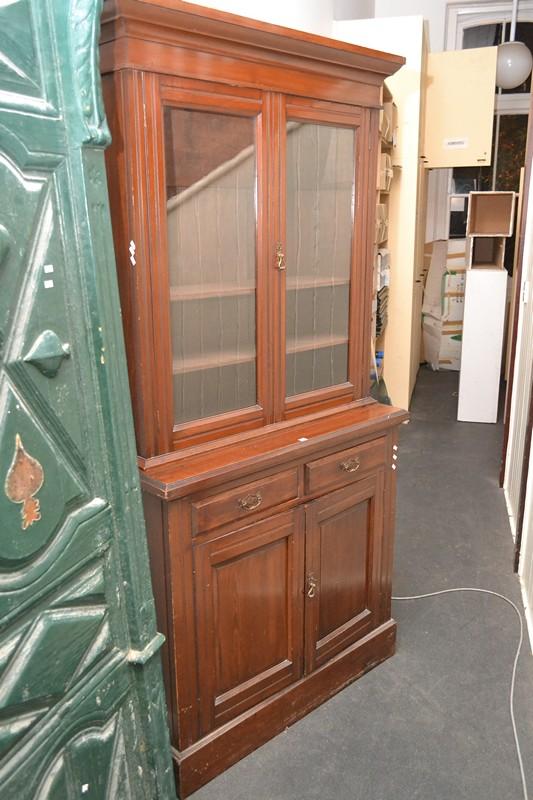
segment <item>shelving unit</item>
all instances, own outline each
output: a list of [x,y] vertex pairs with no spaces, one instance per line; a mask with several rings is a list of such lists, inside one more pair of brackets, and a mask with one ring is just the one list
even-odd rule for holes
[[375,240],[372,329],[373,363],[371,367],[371,376],[374,381],[379,381],[383,374],[384,366],[384,357],[380,354],[384,353],[385,330],[388,319],[388,302],[390,275],[390,253],[388,245],[389,229],[389,205],[391,185],[394,178],[395,149],[397,142],[397,110],[391,93],[384,84],[382,91],[382,108],[380,112],[380,145],[378,157],[376,214],[376,231]]
[[468,265],[470,269],[504,269],[504,263],[506,239],[512,236],[514,225],[516,194],[512,191],[482,191],[480,192],[470,192],[466,230],[468,245]]

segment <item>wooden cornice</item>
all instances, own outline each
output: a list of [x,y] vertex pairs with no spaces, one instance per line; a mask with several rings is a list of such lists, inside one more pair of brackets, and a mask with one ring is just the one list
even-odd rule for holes
[[[242,60],[260,60],[266,65],[283,66],[308,72],[315,72],[345,80],[352,80],[377,85],[404,65],[405,58],[332,39],[286,28],[207,8],[178,0],[106,0],[102,17],[102,69],[103,73],[125,68],[142,68],[158,71],[158,63],[143,63],[147,50],[131,46],[137,40],[163,47],[181,47],[217,55],[231,51],[235,58]],[[160,71],[168,71],[168,66],[164,60]]]

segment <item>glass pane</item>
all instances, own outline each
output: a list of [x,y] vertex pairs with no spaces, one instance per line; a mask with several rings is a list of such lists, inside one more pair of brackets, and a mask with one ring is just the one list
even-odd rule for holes
[[348,344],[350,275],[355,195],[355,130],[319,124],[289,122],[287,126],[287,198],[286,237],[287,287],[286,310],[286,395],[290,396],[346,382],[348,378]]
[[528,119],[528,114],[512,114],[508,115],[500,115],[496,170],[496,191],[519,191],[520,171],[525,164],[525,155]]
[[165,108],[165,143],[168,243],[175,424],[252,406],[257,403],[256,374],[256,183],[255,119],[185,109]]
[[502,23],[493,23],[482,25],[469,27],[464,29],[463,36],[463,49],[477,48],[498,45],[502,40]]

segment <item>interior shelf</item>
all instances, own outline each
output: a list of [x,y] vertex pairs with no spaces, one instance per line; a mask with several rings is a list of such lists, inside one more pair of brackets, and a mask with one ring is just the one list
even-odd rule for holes
[[224,296],[237,296],[241,295],[254,294],[256,288],[255,284],[250,283],[238,284],[231,284],[203,284],[175,287],[170,287],[170,300],[174,302],[177,301],[201,299],[214,298]]
[[[201,356],[195,356],[184,359],[174,359],[173,364],[173,374],[179,374],[212,369],[249,362],[255,360],[256,354],[250,351],[246,352],[226,351],[218,356],[211,353]],[[287,354],[292,354],[349,344],[347,337],[325,335],[320,337],[311,336],[299,338],[297,342],[289,340],[287,344]]]
[[321,277],[304,276],[296,278],[292,277],[287,277],[286,287],[288,291],[296,291],[301,289],[318,288],[332,288],[338,286],[348,286],[350,282],[348,278]]
[[[234,296],[254,294],[256,289],[255,284],[200,284],[170,288],[170,298],[172,302],[227,296]],[[348,286],[350,282],[347,278],[340,278],[304,276],[297,278],[287,278],[286,287],[288,291],[295,291],[313,288],[333,288],[339,286]]]
[[209,353],[203,356],[195,356],[184,359],[174,359],[173,364],[173,374],[182,374],[192,372],[219,368],[227,366],[250,362],[256,360],[256,354],[250,351],[246,352],[227,351],[219,355]]
[[286,353],[291,354],[332,347],[348,344],[348,337],[326,335],[318,337],[313,336],[303,337],[299,337],[298,342],[288,339]]

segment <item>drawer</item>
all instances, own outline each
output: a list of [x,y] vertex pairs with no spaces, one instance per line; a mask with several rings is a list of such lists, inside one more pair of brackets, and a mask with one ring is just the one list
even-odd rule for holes
[[305,488],[307,494],[313,494],[323,489],[340,487],[358,479],[360,475],[385,463],[386,455],[386,437],[380,438],[333,454],[310,462],[305,465]]
[[298,474],[297,469],[291,469],[274,475],[270,475],[256,481],[240,485],[229,490],[203,499],[192,502],[192,519],[193,533],[207,531],[234,520],[244,520],[256,513],[294,499],[298,498]]

